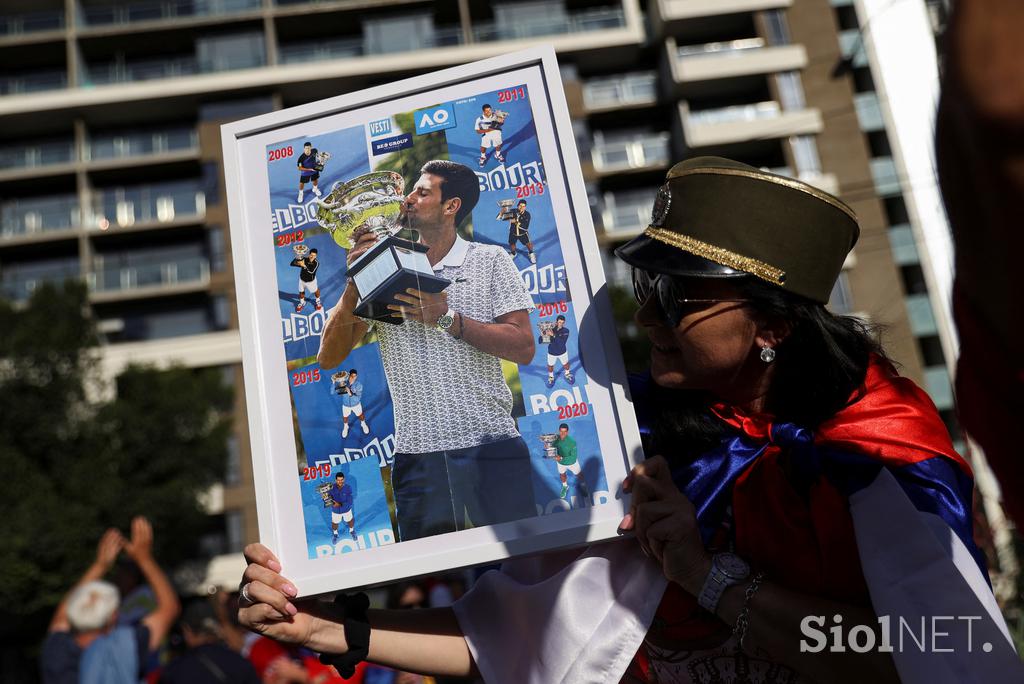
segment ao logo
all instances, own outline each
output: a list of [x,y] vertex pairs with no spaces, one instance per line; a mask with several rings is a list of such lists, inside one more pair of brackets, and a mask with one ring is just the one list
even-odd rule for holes
[[414,118],[416,133],[421,134],[442,130],[454,127],[456,124],[453,106],[449,103],[428,109],[419,110],[414,113]]

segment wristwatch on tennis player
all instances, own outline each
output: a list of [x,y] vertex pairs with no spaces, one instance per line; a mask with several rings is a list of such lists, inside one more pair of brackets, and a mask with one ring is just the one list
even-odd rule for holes
[[454,323],[455,312],[450,307],[445,314],[438,318],[436,325],[441,331],[448,331]]
[[697,598],[700,606],[714,614],[720,599],[726,589],[747,579],[750,574],[750,565],[736,554],[725,552],[715,554],[712,558],[712,567]]

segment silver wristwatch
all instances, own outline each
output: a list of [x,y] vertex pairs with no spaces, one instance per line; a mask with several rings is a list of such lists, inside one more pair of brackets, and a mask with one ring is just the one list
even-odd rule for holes
[[445,314],[444,314],[437,320],[436,325],[440,330],[445,331],[451,328],[454,322],[455,312],[449,308]]
[[698,602],[701,607],[714,614],[720,599],[726,589],[747,579],[750,573],[750,565],[735,553],[716,553],[712,558],[712,567],[698,596]]

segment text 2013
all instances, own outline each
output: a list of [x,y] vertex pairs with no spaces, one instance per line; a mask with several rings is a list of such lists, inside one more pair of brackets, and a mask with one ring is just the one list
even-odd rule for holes
[[533,183],[516,187],[516,198],[524,198],[533,195],[540,195],[544,194],[544,187],[543,183],[537,182],[538,183]]
[[525,88],[521,86],[516,88],[498,92],[498,103],[500,104],[526,98]]
[[268,154],[268,162],[283,159],[290,157],[294,154],[293,146],[288,146],[281,148],[270,150]]
[[331,474],[331,464],[325,463],[303,469],[303,481],[315,480],[321,477],[329,477]]
[[299,386],[311,382],[316,382],[320,380],[320,368],[307,371],[302,371],[292,374],[293,384],[295,386]]

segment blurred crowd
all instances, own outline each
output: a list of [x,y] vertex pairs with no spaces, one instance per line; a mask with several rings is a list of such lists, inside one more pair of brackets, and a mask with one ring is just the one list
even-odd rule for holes
[[[447,684],[443,680],[361,663],[352,678],[343,679],[333,667],[320,663],[316,654],[302,648],[288,646],[246,630],[237,623],[237,591],[225,587],[214,588],[205,596],[180,596],[153,555],[153,528],[145,518],[137,517],[127,537],[114,528],[107,531],[98,542],[95,561],[69,591],[56,610],[43,645],[40,664],[43,684],[128,684],[142,681],[152,684],[343,684]],[[448,606],[466,591],[466,579],[458,574],[396,584],[377,591],[374,595],[379,607],[406,609]]]

